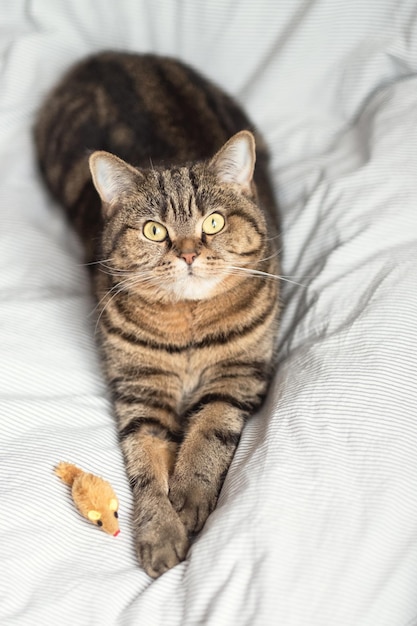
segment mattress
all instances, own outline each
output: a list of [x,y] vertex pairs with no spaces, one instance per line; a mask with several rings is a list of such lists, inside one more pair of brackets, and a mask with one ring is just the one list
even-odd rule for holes
[[[417,422],[416,360],[417,348],[417,4],[411,0],[349,0],[236,1],[104,0],[0,0],[0,495],[0,623],[5,626],[61,625],[232,626],[409,626],[417,624]],[[279,365],[264,407],[248,422],[215,509],[183,562],[153,582],[137,564],[132,539],[132,500],[95,342],[94,307],[80,245],[60,210],[45,191],[36,166],[32,138],[33,119],[46,93],[71,63],[90,53],[104,48],[168,54],[191,64],[236,97],[260,129],[271,151],[271,174],[280,210],[283,308],[279,337]],[[120,534],[116,539],[101,533],[77,514],[68,490],[52,472],[59,460],[70,461],[110,481],[120,500]]]

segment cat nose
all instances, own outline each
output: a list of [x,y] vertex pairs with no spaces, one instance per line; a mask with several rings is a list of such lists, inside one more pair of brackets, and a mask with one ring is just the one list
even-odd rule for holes
[[187,253],[181,253],[181,258],[183,258],[188,265],[191,265],[197,256],[196,252],[191,252]]

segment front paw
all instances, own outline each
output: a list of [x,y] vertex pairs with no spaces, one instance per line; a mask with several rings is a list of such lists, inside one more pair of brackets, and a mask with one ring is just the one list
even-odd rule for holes
[[185,559],[189,544],[186,530],[179,517],[167,499],[165,503],[161,502],[159,508],[141,519],[136,531],[135,546],[139,562],[150,577],[156,578]]
[[169,498],[181,521],[189,534],[196,533],[201,530],[207,518],[214,508],[217,500],[217,493],[213,492],[213,488],[197,482],[192,482],[186,483],[173,477],[170,483]]

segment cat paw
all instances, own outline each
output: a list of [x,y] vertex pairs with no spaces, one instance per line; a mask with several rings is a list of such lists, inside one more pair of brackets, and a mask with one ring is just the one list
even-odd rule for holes
[[162,506],[160,511],[155,512],[153,516],[149,516],[145,525],[139,525],[136,533],[135,546],[139,562],[149,576],[156,578],[184,560],[188,551],[189,543],[186,530],[179,517],[168,502],[169,510],[167,506]]
[[217,498],[217,494],[213,494],[212,490],[205,488],[201,484],[196,482],[185,485],[178,480],[172,479],[169,492],[169,498],[182,523],[189,534],[198,533],[202,528],[209,515],[213,510],[215,506]]

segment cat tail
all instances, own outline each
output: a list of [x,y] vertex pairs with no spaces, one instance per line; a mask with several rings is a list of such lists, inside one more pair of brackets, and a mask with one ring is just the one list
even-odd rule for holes
[[60,462],[56,467],[54,471],[65,483],[71,486],[77,477],[84,473],[83,471],[76,466],[72,464],[64,462]]

